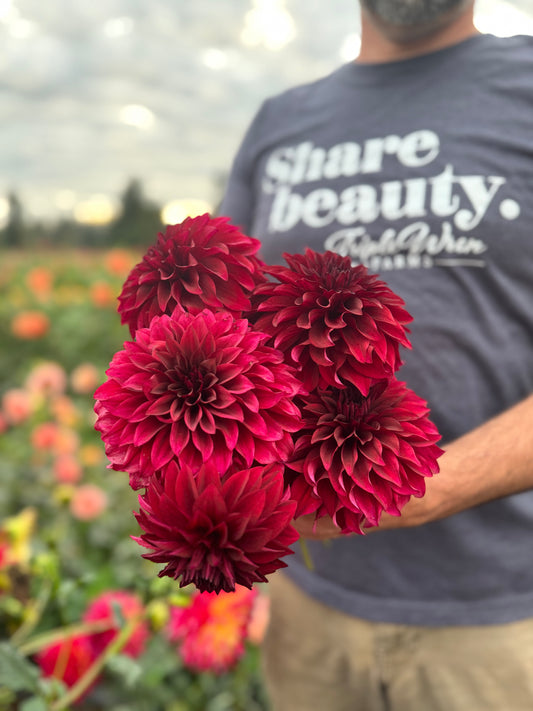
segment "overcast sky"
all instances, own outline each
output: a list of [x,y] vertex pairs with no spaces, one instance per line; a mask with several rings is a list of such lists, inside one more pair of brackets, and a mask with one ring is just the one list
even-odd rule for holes
[[[289,86],[319,77],[356,55],[359,24],[357,0],[114,0],[0,0],[0,224],[6,213],[6,193],[16,189],[30,217],[75,216],[83,221],[112,208],[130,177],[142,180],[146,195],[162,205],[174,200],[195,199],[211,203],[218,198],[217,180],[226,173],[244,131],[263,98]],[[477,0],[479,29],[502,34],[533,33],[533,0]]]

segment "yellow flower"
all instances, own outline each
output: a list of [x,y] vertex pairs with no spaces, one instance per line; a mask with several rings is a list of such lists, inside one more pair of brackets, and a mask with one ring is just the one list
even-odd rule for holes
[[37,516],[36,511],[32,506],[24,509],[18,514],[12,517],[5,519],[0,530],[0,569],[15,565],[24,566],[29,563],[31,556],[31,538],[34,532]]

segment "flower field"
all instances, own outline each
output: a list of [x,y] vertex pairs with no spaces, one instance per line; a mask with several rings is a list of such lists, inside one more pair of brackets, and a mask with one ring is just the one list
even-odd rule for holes
[[141,255],[118,248],[104,252],[85,251],[0,252],[0,686],[0,710],[58,711],[62,709],[132,711],[260,711],[268,708],[259,674],[259,646],[268,609],[268,598],[263,587],[237,588],[236,593],[199,593],[168,578],[159,578],[153,563],[140,557],[142,552],[131,536],[139,536],[139,527],[132,512],[139,509],[137,493],[130,488],[127,475],[110,469],[95,424],[93,392],[105,380],[105,372],[114,354],[131,335],[117,316],[117,297],[127,275]]

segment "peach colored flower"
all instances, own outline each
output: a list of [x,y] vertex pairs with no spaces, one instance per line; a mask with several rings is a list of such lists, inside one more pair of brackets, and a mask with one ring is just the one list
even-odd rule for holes
[[1,411],[0,413],[0,434],[1,434],[7,430],[9,426],[9,424],[5,416]]
[[5,392],[2,398],[2,406],[3,414],[8,423],[12,425],[17,425],[22,423],[28,419],[32,413],[33,409],[33,404],[30,395],[26,390],[19,388],[14,388]]
[[45,451],[53,451],[56,447],[59,434],[59,428],[55,422],[43,422],[33,428],[31,435],[31,442],[34,449]]
[[45,395],[56,395],[64,392],[67,384],[67,377],[65,371],[61,365],[55,362],[42,362],[34,367],[30,372],[26,379],[25,384],[26,389],[33,393]]
[[74,369],[71,374],[70,379],[71,386],[74,392],[80,394],[93,394],[100,381],[100,374],[96,366],[91,363],[86,362],[81,364]]
[[117,296],[114,290],[109,283],[102,281],[97,281],[92,284],[90,288],[90,296],[93,304],[100,308],[105,308],[115,304]]
[[43,337],[49,330],[50,326],[50,322],[47,316],[43,312],[35,310],[20,311],[12,320],[11,325],[11,332],[18,338],[25,340],[36,340]]
[[108,272],[113,275],[119,277],[126,277],[135,264],[137,259],[128,251],[124,249],[117,248],[109,251],[104,258],[104,265]]
[[85,466],[89,467],[96,466],[102,462],[104,457],[104,451],[102,446],[91,444],[87,444],[82,446],[79,453],[79,461]]
[[64,425],[67,427],[71,427],[77,424],[80,419],[80,414],[71,398],[65,395],[54,398],[51,404],[51,410],[54,416],[60,424]]
[[265,594],[258,594],[255,598],[247,630],[247,638],[252,644],[259,645],[263,640],[269,622],[270,614],[270,597]]
[[68,427],[58,427],[57,434],[54,450],[56,454],[72,454],[78,450],[80,444],[78,432]]
[[86,484],[80,486],[76,489],[70,502],[70,510],[74,517],[82,521],[89,521],[99,517],[106,510],[108,502],[107,496],[103,489],[96,485],[92,484]]
[[31,269],[26,275],[25,280],[28,287],[34,295],[41,299],[48,298],[52,290],[54,277],[51,271],[46,267],[42,266],[38,266]]
[[79,461],[71,455],[67,454],[57,456],[53,464],[53,470],[55,478],[58,483],[69,484],[74,484],[79,482],[83,475],[82,467]]

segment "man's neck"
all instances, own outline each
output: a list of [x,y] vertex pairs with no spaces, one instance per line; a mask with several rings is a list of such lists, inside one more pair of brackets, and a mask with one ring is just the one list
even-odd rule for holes
[[470,7],[433,30],[426,28],[419,34],[413,32],[409,38],[401,28],[382,27],[363,9],[361,15],[362,35],[360,52],[356,60],[359,63],[379,63],[399,61],[439,50],[458,43],[478,33],[473,21],[473,6]]

